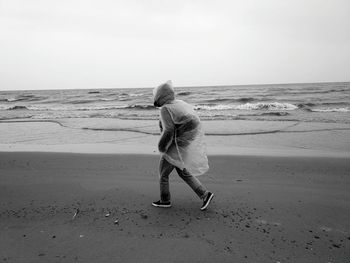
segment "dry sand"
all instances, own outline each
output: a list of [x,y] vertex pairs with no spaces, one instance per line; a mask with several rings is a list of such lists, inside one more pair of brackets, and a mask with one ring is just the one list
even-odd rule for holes
[[159,194],[157,178],[158,155],[45,153],[35,152],[0,152],[0,261],[5,262],[350,262],[350,159],[346,157],[304,157],[286,156],[282,157],[246,155],[210,156],[210,172],[199,179],[216,194],[207,212],[200,211],[201,202],[189,188],[174,173],[171,179],[171,187],[173,207],[169,209],[153,208],[151,202],[157,200]]

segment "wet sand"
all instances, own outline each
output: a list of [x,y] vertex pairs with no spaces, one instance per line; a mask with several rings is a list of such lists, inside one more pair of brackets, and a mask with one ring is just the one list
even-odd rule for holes
[[171,179],[171,187],[173,207],[169,209],[152,208],[151,202],[157,200],[159,192],[157,178],[158,156],[149,154],[89,154],[22,152],[0,152],[0,261],[5,262],[297,262],[348,262],[350,258],[350,159],[346,157],[285,156],[281,157],[271,155],[209,155],[211,170],[199,179],[216,195],[207,212],[199,210],[201,203],[190,189],[174,173]]
[[[93,153],[113,153],[158,154],[157,144],[159,137],[159,131],[158,122],[154,120],[134,120],[77,118],[73,119],[37,120],[0,120],[0,152],[23,151]],[[253,155],[276,156],[314,156],[350,158],[350,124],[297,122],[285,121],[252,121],[227,120],[223,121],[203,121],[203,125],[207,135],[206,140],[209,155]]]

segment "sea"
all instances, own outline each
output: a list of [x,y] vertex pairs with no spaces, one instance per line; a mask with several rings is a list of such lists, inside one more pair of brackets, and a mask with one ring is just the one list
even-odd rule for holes
[[[217,86],[185,87],[175,87],[176,97],[193,105],[202,120],[252,120],[317,122],[338,123],[350,123],[350,82],[330,83],[282,84],[260,85],[239,85]],[[128,88],[123,89],[73,89],[51,90],[0,91],[0,120],[28,119],[29,120],[87,118],[141,120],[157,120],[159,115],[159,110],[153,106],[153,99],[152,88]]]

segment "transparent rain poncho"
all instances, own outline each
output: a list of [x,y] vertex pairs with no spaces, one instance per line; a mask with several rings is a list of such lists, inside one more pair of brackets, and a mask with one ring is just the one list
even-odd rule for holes
[[159,150],[164,158],[170,163],[183,170],[186,169],[191,175],[198,176],[203,174],[209,169],[205,143],[204,140],[204,132],[199,118],[191,105],[181,100],[175,100],[175,96],[172,84],[170,81],[154,89],[153,93],[154,97],[154,106],[161,107],[160,114],[160,121],[161,135],[158,146]]

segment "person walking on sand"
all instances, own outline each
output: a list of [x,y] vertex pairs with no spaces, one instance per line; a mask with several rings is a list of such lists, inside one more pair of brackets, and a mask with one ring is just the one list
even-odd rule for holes
[[155,107],[160,107],[160,119],[159,123],[161,132],[161,136],[158,145],[158,149],[161,155],[160,165],[159,163],[160,200],[152,203],[153,206],[158,207],[167,208],[171,207],[171,197],[169,189],[169,176],[175,167],[179,176],[187,183],[203,202],[200,210],[205,210],[213,199],[214,194],[208,191],[204,185],[195,177],[201,175],[208,171],[209,167],[206,152],[204,140],[204,134],[200,120],[198,116],[191,105],[181,100],[175,99],[175,94],[171,80],[155,88],[153,91]]

